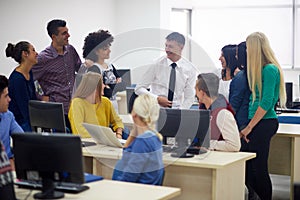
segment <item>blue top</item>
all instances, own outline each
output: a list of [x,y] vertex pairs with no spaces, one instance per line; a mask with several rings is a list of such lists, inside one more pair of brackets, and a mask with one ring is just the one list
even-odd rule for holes
[[15,70],[11,73],[11,74],[9,78],[9,86],[8,88],[11,101],[9,104],[9,110],[14,114],[15,118],[18,123],[22,128],[25,131],[31,132],[32,131],[30,123],[29,113],[28,106],[29,100],[36,100],[35,86],[34,85],[32,72],[30,70],[30,80],[26,80],[24,76],[19,72]]
[[115,167],[112,180],[118,180],[122,181],[139,183],[156,185],[160,185],[162,182],[164,167],[162,159],[162,143],[155,133],[151,131],[147,131],[141,135],[137,136],[133,142],[126,148],[124,148],[123,153],[122,159],[118,161]]
[[242,70],[233,78],[230,84],[229,97],[229,102],[234,110],[236,114],[235,115],[235,119],[236,119],[239,130],[242,130],[249,122],[248,116],[249,110],[249,104],[251,92],[249,88],[246,71]]
[[277,116],[274,108],[279,98],[280,78],[280,73],[278,68],[273,64],[268,64],[263,67],[262,72],[262,93],[260,97],[258,90],[257,89],[255,90],[256,94],[256,98],[253,103],[252,101],[253,97],[252,94],[250,95],[249,110],[249,119],[252,119],[255,114],[256,111],[259,106],[266,111],[266,113],[263,118],[264,119],[270,119],[277,118]]
[[15,120],[13,113],[9,111],[2,113],[0,113],[0,141],[2,141],[6,152],[8,157],[11,158],[13,157],[10,146],[10,139],[11,133],[22,133],[24,132],[22,129]]

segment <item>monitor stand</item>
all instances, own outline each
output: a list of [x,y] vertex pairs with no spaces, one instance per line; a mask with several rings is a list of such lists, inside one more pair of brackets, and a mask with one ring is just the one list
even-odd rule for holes
[[174,153],[171,154],[172,157],[185,158],[189,158],[194,157],[194,155],[189,153],[187,153],[188,146],[187,143],[187,139],[183,138],[182,140],[182,138],[178,139],[178,138],[176,139],[177,145],[178,147],[176,148]]
[[53,173],[49,173],[46,172],[42,173],[41,172],[42,184],[42,192],[36,193],[34,196],[35,199],[59,199],[64,197],[64,193],[63,192],[55,191],[54,188],[55,188],[54,186],[53,177]]
[[185,158],[190,158],[194,157],[194,155],[186,152],[186,151],[182,153],[176,152],[171,154],[172,157]]

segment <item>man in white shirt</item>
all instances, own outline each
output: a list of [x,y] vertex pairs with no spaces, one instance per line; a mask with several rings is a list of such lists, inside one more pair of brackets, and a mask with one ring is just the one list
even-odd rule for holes
[[232,108],[226,99],[223,95],[218,93],[219,85],[219,77],[213,73],[203,73],[198,76],[195,89],[197,97],[201,108],[211,110],[211,136],[210,147],[212,150],[227,151],[239,151],[241,146],[240,137],[237,125],[233,114],[234,112]]
[[[196,81],[197,69],[188,61],[182,57],[182,51],[184,47],[185,43],[185,39],[183,35],[177,32],[173,32],[166,37],[166,41],[165,46],[166,56],[161,57],[154,63],[148,66],[147,65],[148,69],[142,78],[142,82],[137,84],[135,91],[136,95],[146,94],[144,93],[151,95],[157,99],[159,104],[161,107],[184,108],[189,109],[192,105],[194,101],[195,96],[194,85]],[[175,88],[171,89],[170,84],[170,76],[172,73],[172,68],[175,69]],[[173,93],[171,99],[169,93]],[[150,91],[146,90],[150,87]]]

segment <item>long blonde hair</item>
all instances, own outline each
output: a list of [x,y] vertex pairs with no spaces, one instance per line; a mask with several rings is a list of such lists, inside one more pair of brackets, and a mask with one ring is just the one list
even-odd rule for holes
[[156,99],[153,97],[147,94],[142,94],[135,99],[133,107],[133,111],[146,123],[150,130],[154,131],[159,139],[162,140],[162,135],[156,131],[156,125],[157,119],[158,121],[160,107]]
[[257,87],[259,93],[260,99],[262,95],[262,67],[268,64],[274,64],[278,68],[280,75],[280,86],[279,90],[280,106],[284,107],[286,102],[285,83],[282,69],[274,54],[274,53],[270,46],[268,39],[264,33],[258,32],[254,32],[248,36],[246,40],[247,52],[247,70],[249,87],[252,92],[253,98],[253,102],[256,98],[256,94],[255,91]]
[[102,83],[102,78],[101,74],[93,72],[87,72],[89,73],[82,74],[82,76],[79,84],[73,96],[73,98],[85,98],[92,94],[96,89],[96,97],[95,101],[97,102],[101,102]]

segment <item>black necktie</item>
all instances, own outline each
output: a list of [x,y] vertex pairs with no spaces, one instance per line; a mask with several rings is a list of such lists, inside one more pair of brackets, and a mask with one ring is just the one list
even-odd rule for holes
[[176,71],[175,69],[177,65],[176,63],[172,63],[171,66],[172,67],[170,75],[169,84],[168,100],[171,101],[173,101],[174,92],[176,79]]

